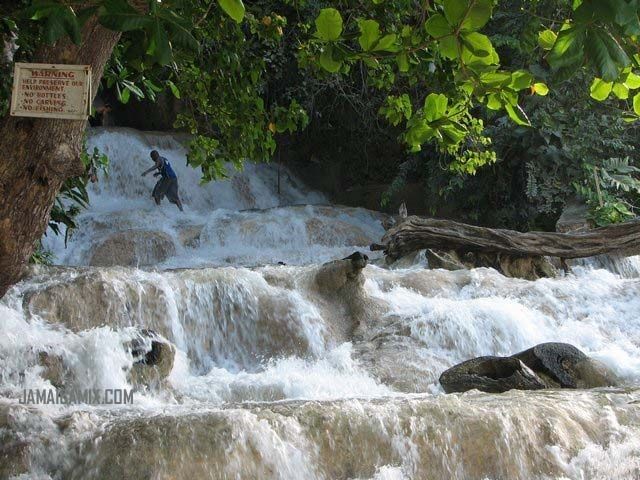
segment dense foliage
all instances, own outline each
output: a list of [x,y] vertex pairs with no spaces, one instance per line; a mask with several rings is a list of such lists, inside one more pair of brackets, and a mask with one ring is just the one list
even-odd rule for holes
[[[623,220],[634,214],[638,191],[635,161],[635,122],[640,112],[640,83],[636,36],[640,33],[637,0],[520,0],[437,0],[418,3],[407,0],[373,0],[368,2],[264,0],[243,4],[242,0],[179,0],[151,1],[99,0],[74,3],[51,0],[37,0],[2,10],[2,38],[17,37],[19,59],[28,59],[38,42],[54,42],[65,34],[78,41],[82,24],[95,15],[104,26],[124,33],[103,78],[103,88],[113,90],[123,104],[131,99],[156,101],[165,91],[180,99],[182,107],[175,126],[194,134],[188,163],[201,169],[204,182],[226,175],[227,162],[240,166],[244,160],[269,161],[280,143],[301,154],[337,164],[350,181],[387,183],[389,194],[402,189],[405,183],[418,181],[425,186],[425,203],[434,211],[485,223],[520,227],[550,227],[566,200],[578,194],[590,204],[596,224]],[[9,75],[3,75],[1,102],[6,102]]]

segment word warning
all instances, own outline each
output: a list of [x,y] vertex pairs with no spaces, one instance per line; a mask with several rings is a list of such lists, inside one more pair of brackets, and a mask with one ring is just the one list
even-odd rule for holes
[[91,71],[90,66],[80,65],[67,65],[16,63],[15,66],[10,115],[15,116],[86,120],[90,112],[91,84]]

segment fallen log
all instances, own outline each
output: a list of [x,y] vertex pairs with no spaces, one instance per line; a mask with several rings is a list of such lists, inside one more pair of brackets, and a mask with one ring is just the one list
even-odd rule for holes
[[413,252],[427,248],[473,252],[480,251],[484,252],[501,253],[517,256],[549,256],[567,259],[588,257],[615,252],[630,255],[640,253],[640,219],[585,231],[568,233],[542,232],[521,232],[504,229],[495,229],[475,226],[448,220],[411,216],[386,232],[380,244],[372,244],[372,250],[379,250],[383,247],[386,255],[392,259],[396,259]]

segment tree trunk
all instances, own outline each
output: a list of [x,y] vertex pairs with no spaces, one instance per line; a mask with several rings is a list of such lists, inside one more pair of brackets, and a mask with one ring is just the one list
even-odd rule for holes
[[[0,121],[0,297],[21,278],[24,267],[36,244],[47,228],[50,212],[56,195],[65,179],[85,173],[80,158],[86,122],[78,120],[45,119],[8,116]],[[104,68],[121,33],[108,30],[100,26],[96,18],[92,18],[83,27],[81,45],[75,45],[65,37],[52,46],[44,46],[36,52],[33,62],[91,65],[93,90],[95,94],[103,73]]]
[[382,239],[382,244],[375,244],[370,247],[374,250],[383,249],[390,258],[396,259],[415,251],[430,248],[450,250],[493,252],[525,256],[550,256],[564,258],[580,258],[615,252],[629,255],[640,253],[640,220],[635,220],[620,224],[616,224],[583,232],[565,233],[543,232],[530,232],[524,233],[510,230],[479,227],[451,221],[410,216],[405,221],[389,230]]

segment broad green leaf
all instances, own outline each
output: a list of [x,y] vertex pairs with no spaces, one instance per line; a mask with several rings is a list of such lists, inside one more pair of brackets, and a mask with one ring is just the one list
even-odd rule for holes
[[454,36],[451,36],[443,38],[439,41],[439,51],[441,55],[445,57],[450,59],[454,59],[458,58],[459,54],[459,50],[457,38]]
[[448,23],[444,16],[440,14],[436,14],[431,16],[425,23],[425,29],[429,35],[435,38],[440,38],[452,34],[453,29]]
[[613,86],[612,91],[617,98],[623,100],[625,100],[629,98],[629,90],[624,84],[620,83],[615,83]]
[[373,49],[376,51],[397,51],[397,47],[395,46],[396,38],[397,38],[395,34],[387,34],[380,39]]
[[358,41],[363,51],[367,51],[371,50],[377,43],[381,36],[380,28],[378,22],[374,20],[365,20],[359,19],[357,22],[361,33],[358,39]]
[[544,83],[539,82],[541,83],[534,83],[533,88],[535,93],[541,96],[545,96],[549,93],[549,89],[547,85]]
[[330,46],[323,51],[320,57],[319,62],[322,67],[327,71],[331,73],[335,73],[338,72],[341,66],[342,62],[334,60],[333,55],[333,48]]
[[448,103],[448,99],[445,95],[441,94],[437,94],[431,93],[426,97],[424,104],[424,108],[425,118],[428,122],[432,122],[441,118],[446,114]]
[[179,99],[182,97],[178,88],[174,83],[173,81],[169,80],[166,82],[175,98]]
[[238,23],[241,23],[244,17],[245,13],[245,7],[242,0],[217,0],[220,6],[232,19]]
[[465,32],[460,37],[463,45],[476,57],[489,57],[494,50],[490,40],[486,35],[476,32]]
[[153,56],[160,65],[166,65],[172,60],[172,54],[171,47],[166,32],[158,19],[153,22],[151,37],[147,53]]
[[124,32],[147,28],[153,23],[151,17],[134,13],[107,13],[100,16],[99,19],[100,23],[105,27],[111,30]]
[[400,72],[408,72],[409,68],[409,64],[408,57],[407,53],[403,51],[396,56],[396,61]]
[[488,73],[480,74],[480,81],[484,84],[490,87],[495,87],[504,86],[508,85],[511,81],[511,74],[504,72],[492,72]]
[[510,118],[517,124],[523,126],[531,126],[530,122],[527,116],[518,104],[513,105],[509,103],[506,103],[504,106]]
[[493,8],[493,2],[490,0],[475,0],[472,5],[463,21],[462,20],[461,29],[463,31],[472,31],[479,30],[484,27],[491,17]]
[[630,61],[624,52],[610,34],[598,28],[590,29],[585,41],[585,52],[599,75],[604,81],[612,81],[619,77],[619,73],[618,67],[623,67],[628,65]]
[[463,20],[465,13],[469,6],[469,2],[466,0],[443,0],[444,14],[447,20],[450,25],[457,25]]
[[130,90],[125,88],[125,89],[121,91],[119,89],[119,99],[121,103],[126,104],[127,104],[130,98]]
[[585,30],[583,26],[571,26],[560,31],[556,41],[547,59],[552,68],[556,70],[566,67],[576,68],[582,63],[584,50]]
[[625,81],[624,80],[624,85],[631,90],[632,90],[640,88],[640,76],[639,76],[632,72],[629,72]]
[[547,30],[541,31],[538,36],[538,43],[541,48],[545,50],[551,50],[555,43],[557,38],[557,34],[548,28]]
[[521,90],[529,88],[533,82],[533,77],[530,73],[523,70],[512,72],[510,86],[515,90]]
[[487,107],[491,110],[500,110],[503,106],[501,101],[498,95],[496,94],[491,94],[487,96]]
[[608,97],[611,92],[613,86],[612,82],[607,82],[599,78],[595,78],[592,83],[590,87],[590,93],[591,97],[599,101],[603,101]]
[[338,10],[331,8],[323,8],[315,21],[316,33],[317,37],[326,41],[334,41],[338,39],[342,33],[343,29],[343,20]]

